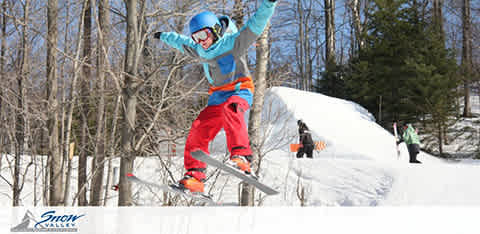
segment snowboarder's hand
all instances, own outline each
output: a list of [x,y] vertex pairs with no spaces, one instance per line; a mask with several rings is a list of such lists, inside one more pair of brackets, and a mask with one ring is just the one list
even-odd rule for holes
[[271,2],[276,2],[278,0],[267,0]]
[[163,32],[155,32],[154,34],[154,38],[159,39],[160,39],[161,33]]

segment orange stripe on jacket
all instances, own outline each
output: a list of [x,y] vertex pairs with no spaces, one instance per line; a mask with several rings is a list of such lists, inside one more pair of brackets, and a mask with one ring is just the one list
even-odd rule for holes
[[253,95],[254,91],[254,85],[253,80],[249,77],[241,77],[232,82],[222,86],[211,86],[208,92],[210,94],[209,95],[217,91],[233,91],[236,89],[236,85],[239,83],[241,83],[240,85],[240,89],[249,89]]

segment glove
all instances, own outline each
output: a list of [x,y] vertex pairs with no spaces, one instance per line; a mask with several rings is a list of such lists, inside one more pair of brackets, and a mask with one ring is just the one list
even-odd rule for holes
[[154,38],[159,39],[160,39],[161,33],[163,32],[155,32],[154,34]]
[[273,3],[274,3],[278,0],[267,0]]

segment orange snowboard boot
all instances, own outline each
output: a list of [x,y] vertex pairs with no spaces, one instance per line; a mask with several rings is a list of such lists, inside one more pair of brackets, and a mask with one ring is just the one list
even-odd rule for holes
[[251,156],[245,156],[235,155],[231,157],[231,161],[233,165],[234,166],[238,169],[243,171],[247,174],[251,174],[251,169],[250,164],[251,160]]
[[204,183],[201,181],[189,175],[185,175],[185,177],[179,181],[180,186],[184,188],[184,189],[188,189],[190,192],[195,193],[203,193],[204,191]]

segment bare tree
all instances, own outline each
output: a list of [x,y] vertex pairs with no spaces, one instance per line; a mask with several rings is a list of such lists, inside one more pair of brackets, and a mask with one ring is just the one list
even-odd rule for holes
[[91,50],[92,18],[92,0],[86,0],[86,6],[84,11],[83,26],[83,56],[85,62],[82,66],[82,78],[80,82],[80,104],[81,120],[80,139],[81,143],[79,148],[80,152],[79,151],[78,182],[78,202],[79,206],[86,206],[88,203],[86,192],[87,184],[87,169],[89,137],[88,117],[89,113],[89,98],[90,90],[91,68],[90,69],[91,61]]
[[443,5],[443,0],[433,0],[433,26],[435,27],[435,31],[440,34],[441,37],[443,42],[445,41],[445,33],[443,27],[443,20],[444,22],[443,15],[443,9],[442,11]]
[[[127,26],[123,80],[121,90],[122,123],[120,137],[120,153],[121,157],[119,189],[119,196],[118,205],[123,206],[133,205],[131,185],[126,179],[126,175],[132,172],[135,158],[137,154],[146,154],[145,150],[151,137],[163,139],[166,134],[170,141],[178,139],[180,135],[185,136],[187,124],[191,122],[197,111],[192,105],[198,106],[198,96],[191,97],[186,104],[183,102],[205,81],[194,75],[200,74],[192,69],[190,75],[181,70],[184,65],[190,64],[192,60],[177,56],[171,56],[173,53],[167,52],[169,59],[161,58],[161,65],[151,71],[150,61],[142,61],[144,66],[140,66],[141,59],[154,59],[146,54],[144,48],[148,29],[144,25],[146,4],[142,1],[125,1],[127,13],[126,18]],[[175,28],[183,28],[183,23],[186,17],[180,16],[174,19]],[[168,76],[157,76],[158,68],[170,67]],[[179,5],[180,12],[191,7],[191,1]],[[176,133],[168,133],[170,129],[174,129]],[[152,95],[159,99],[153,100]],[[180,101],[184,104],[177,105]],[[160,121],[167,124],[159,124]],[[164,21],[168,22],[166,16]],[[165,15],[170,16],[171,12]]]
[[[66,58],[59,60],[61,61],[59,65],[60,67],[60,92],[61,96],[60,107],[60,151],[64,159],[67,163],[67,166],[65,174],[64,204],[65,206],[68,202],[70,197],[71,171],[72,173],[72,160],[67,159],[67,154],[65,153],[68,149],[65,144],[66,130],[66,125],[65,119],[67,115],[66,111],[67,107],[66,103],[67,89],[66,66]],[[69,54],[69,50],[70,44],[68,38],[70,34],[69,23],[70,25],[70,17],[71,9],[69,3],[65,2],[63,6],[65,10],[65,17],[64,22],[65,28],[63,33],[65,44],[64,42],[63,53],[65,54]]]
[[311,85],[313,60],[311,57],[311,49],[310,37],[311,27],[310,22],[312,19],[312,12],[313,10],[312,5],[312,1],[310,1],[309,6],[304,6],[303,0],[299,0],[296,2],[297,6],[297,10],[296,14],[298,18],[298,36],[296,50],[296,59],[299,72],[298,80],[299,88],[307,91],[311,89]]
[[[75,41],[75,54],[73,60],[73,76],[69,88],[68,88],[70,95],[69,101],[64,103],[68,103],[66,114],[66,121],[64,129],[64,133],[63,150],[63,154],[64,158],[68,158],[68,164],[66,184],[65,195],[65,203],[69,202],[69,193],[71,162],[70,154],[71,150],[70,147],[71,143],[70,141],[72,133],[73,115],[74,110],[77,98],[77,82],[79,75],[81,47],[81,38],[85,14],[84,14],[86,6],[88,0],[84,0],[82,6],[80,13],[80,19],[78,22],[78,32],[77,37]],[[76,198],[81,196],[83,192],[83,189],[78,191]],[[80,205],[84,204],[79,202],[79,206]]]
[[[433,25],[435,33],[436,33],[444,46],[445,43],[445,35],[443,13],[443,0],[434,0],[433,3]],[[438,137],[440,144],[439,143],[440,155],[444,154],[443,153],[443,151],[442,146],[443,148],[442,140],[448,146],[447,127],[445,126],[440,126],[438,129]]]
[[[1,33],[0,64],[0,81],[2,81],[2,86],[6,86],[5,81],[7,76],[4,74],[6,73],[5,68],[6,60],[5,56],[7,47],[6,43],[7,31],[7,13],[6,15],[7,7],[7,0],[2,1],[2,11],[4,12],[2,15]],[[4,120],[3,103],[3,98],[4,94],[3,89],[0,89],[0,116],[2,123],[0,133],[0,152],[3,152],[4,141],[6,137],[5,136],[4,123],[3,118]],[[0,153],[0,168],[2,168],[2,160],[3,154]]]
[[139,35],[138,21],[137,0],[125,0],[125,2],[127,13],[127,27],[126,34],[127,34],[125,50],[125,61],[124,86],[122,91],[123,107],[123,125],[121,135],[121,148],[122,152],[120,170],[119,193],[118,206],[129,206],[133,205],[132,201],[131,192],[132,190],[131,185],[126,179],[127,173],[132,173],[135,157],[134,144],[135,134],[137,98],[137,94],[139,83],[137,76],[138,62],[138,58],[140,50],[138,45],[140,40]]
[[27,28],[28,22],[30,1],[28,0],[24,2],[23,7],[24,15],[23,19],[22,34],[21,36],[22,40],[22,47],[19,51],[19,57],[21,58],[20,67],[20,71],[17,77],[17,83],[18,87],[17,100],[16,117],[15,128],[16,132],[15,134],[16,138],[15,147],[15,159],[13,189],[13,206],[19,206],[19,199],[22,188],[20,186],[20,176],[22,156],[24,152],[25,135],[26,121],[26,112],[25,91],[26,93],[25,84],[25,80],[28,75],[28,41]]
[[[261,162],[261,150],[260,146],[261,138],[261,122],[264,98],[265,92],[267,88],[267,71],[269,58],[269,54],[268,32],[270,27],[268,24],[264,31],[257,40],[256,61],[257,62],[256,69],[255,90],[253,102],[249,118],[249,136],[254,156],[254,169],[257,176],[259,174]],[[254,186],[244,183],[242,187],[241,196],[241,206],[254,206]]]
[[[365,41],[362,35],[363,33],[363,26],[361,22],[360,12],[361,10],[361,0],[349,0],[349,6],[352,13],[353,26],[355,35],[356,45],[357,49],[363,49],[365,45]],[[353,50],[356,51],[356,49]]]
[[119,111],[120,107],[121,97],[120,95],[117,95],[112,116],[112,121],[110,129],[111,129],[110,136],[110,140],[106,146],[106,150],[108,158],[108,166],[107,183],[104,196],[104,205],[106,205],[107,200],[109,193],[110,183],[115,183],[113,180],[116,178],[112,178],[111,174],[113,174],[113,170],[112,161],[113,157],[115,154],[115,138],[117,127],[117,122],[118,124],[117,118]]
[[472,60],[472,34],[471,15],[471,11],[470,0],[462,0],[462,27],[463,31],[462,48],[462,57],[461,64],[464,82],[464,104],[463,117],[472,117],[470,98],[470,89],[471,81],[473,73]]
[[57,85],[56,65],[57,53],[56,49],[58,38],[58,26],[57,22],[58,16],[58,0],[48,0],[47,15],[47,26],[48,30],[47,37],[47,124],[49,144],[49,152],[50,190],[49,205],[56,206],[63,204],[63,158],[59,151],[58,112]]
[[325,53],[326,62],[327,66],[327,70],[331,67],[335,65],[335,23],[334,19],[335,13],[335,1],[333,0],[324,0],[325,14],[325,28],[326,26],[325,33],[326,42]]
[[108,27],[109,20],[108,19],[108,14],[109,0],[99,1],[98,12],[98,21],[97,54],[97,94],[98,92],[96,120],[97,123],[95,139],[94,160],[92,184],[90,203],[95,206],[100,206],[102,197],[102,189],[104,173],[105,147],[105,129],[104,131],[105,123],[104,119],[105,111],[105,96],[104,92],[105,88],[106,65],[108,57],[107,50],[108,46],[107,45],[109,28]]

